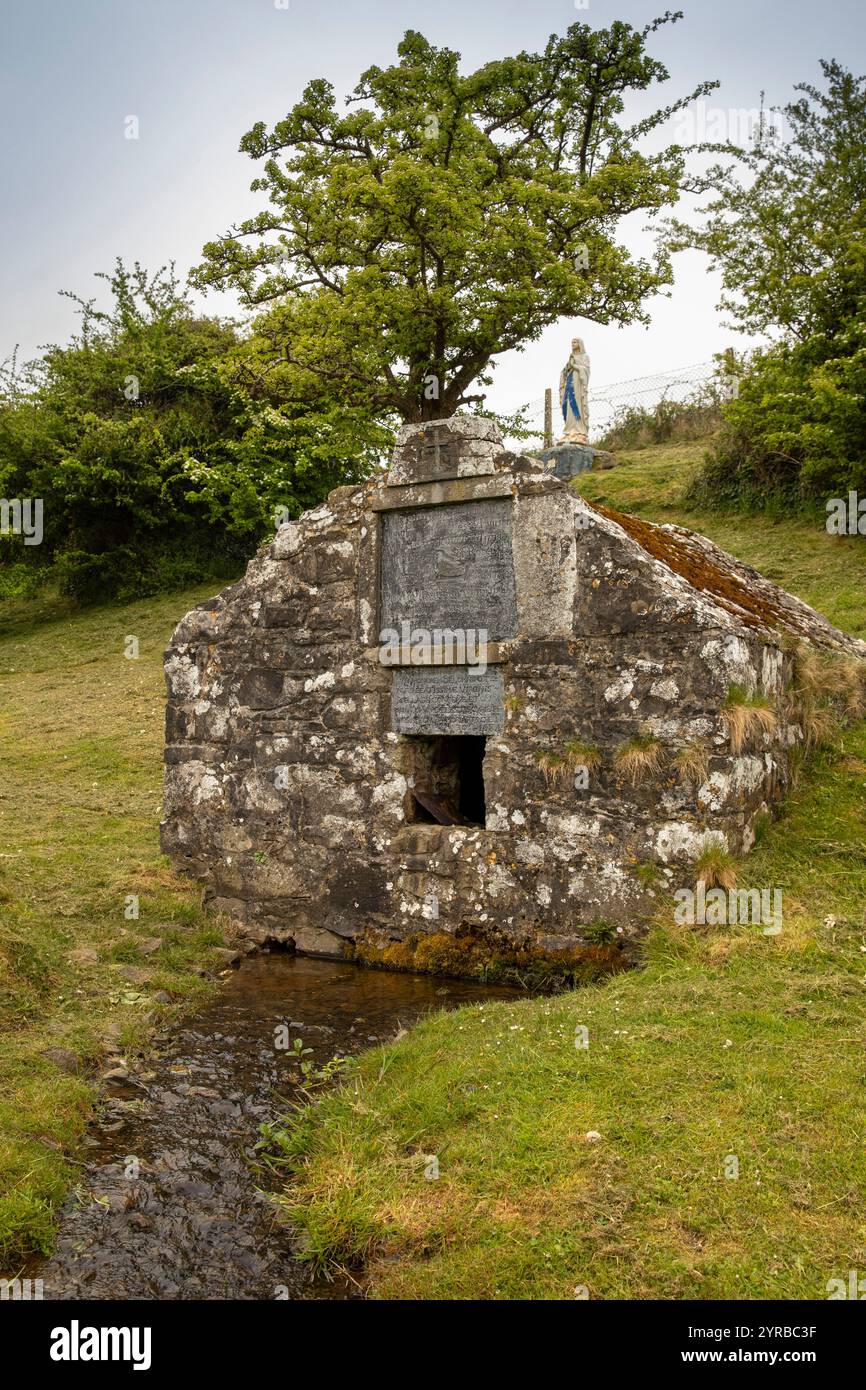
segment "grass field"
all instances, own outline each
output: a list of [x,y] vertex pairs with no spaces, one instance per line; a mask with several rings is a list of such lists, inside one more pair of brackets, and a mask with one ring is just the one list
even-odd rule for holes
[[[424,1299],[723,1298],[825,1299],[828,1280],[866,1267],[866,1050],[866,725],[860,723],[811,764],[784,811],[740,870],[740,887],[779,887],[783,896],[783,931],[775,938],[752,926],[686,928],[664,911],[647,940],[644,968],[566,996],[477,1007],[431,1018],[394,1045],[366,1054],[346,1085],[287,1122],[284,1143],[291,1157],[285,1204],[318,1268],[365,1264],[371,1297]],[[581,479],[585,494],[654,519],[693,526],[788,587],[853,632],[866,636],[866,546],[796,523],[712,516],[685,510],[678,498],[702,448],[692,445],[626,455],[618,469]],[[580,1027],[589,1029],[589,1049],[574,1046]]]
[[[173,625],[208,589],[75,615],[53,597],[8,606],[0,646],[0,1069],[0,1268],[8,1274],[27,1251],[50,1247],[54,1207],[78,1172],[71,1156],[96,1097],[92,1069],[108,1049],[121,1049],[140,1040],[155,1016],[202,997],[213,985],[194,972],[216,962],[212,947],[224,945],[220,925],[200,912],[198,888],[172,874],[158,847],[164,707],[162,653]],[[139,638],[138,659],[124,656],[127,636]],[[139,918],[127,916],[130,896],[139,898]],[[153,995],[163,990],[173,1004],[154,1003]]]

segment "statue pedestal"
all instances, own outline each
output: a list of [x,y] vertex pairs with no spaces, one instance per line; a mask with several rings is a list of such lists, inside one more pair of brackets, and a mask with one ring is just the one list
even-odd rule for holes
[[613,455],[605,451],[594,449],[591,445],[572,442],[564,442],[543,450],[537,455],[556,478],[568,479],[594,467],[598,469],[611,468],[614,464]]

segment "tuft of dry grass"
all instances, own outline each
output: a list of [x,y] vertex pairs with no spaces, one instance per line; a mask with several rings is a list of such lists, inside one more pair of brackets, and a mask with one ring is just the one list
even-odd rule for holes
[[853,657],[839,657],[833,663],[833,675],[835,686],[833,697],[840,707],[845,717],[852,720],[863,718],[866,713],[866,663]]
[[699,741],[684,746],[676,755],[674,761],[682,779],[700,784],[705,780],[708,774],[710,751],[706,743]]
[[544,749],[535,751],[534,758],[543,773],[546,785],[550,787],[560,780],[564,780],[564,772],[565,760],[564,755],[550,749]]
[[793,682],[794,690],[801,699],[816,701],[828,698],[833,694],[835,683],[829,679],[830,674],[828,665],[816,648],[800,641],[794,647]]
[[759,692],[747,692],[739,685],[732,685],[729,689],[727,700],[721,711],[727,727],[732,751],[736,756],[759,734],[772,736],[778,728],[778,716],[769,699]]
[[833,709],[827,705],[804,704],[797,710],[797,717],[802,728],[805,747],[810,751],[817,748],[826,746],[834,741],[840,727],[839,720]]
[[795,650],[793,688],[800,705],[833,704],[848,718],[859,719],[866,715],[866,663],[854,657],[819,651],[800,642]]
[[696,862],[698,873],[698,881],[703,883],[707,889],[718,886],[726,890],[733,888],[737,881],[737,863],[717,836],[707,841]]
[[805,748],[809,751],[833,743],[845,722],[858,720],[866,714],[866,664],[853,657],[822,652],[801,643],[795,648],[790,717],[801,726]]
[[589,772],[597,770],[601,763],[602,759],[600,750],[596,746],[587,744],[577,740],[571,740],[565,743],[565,757],[570,771],[575,771],[581,767],[586,767]]
[[589,774],[596,770],[601,762],[601,754],[599,748],[574,740],[565,743],[561,752],[552,749],[538,750],[535,754],[535,760],[542,769],[547,785],[566,784],[580,768],[586,768]]
[[658,773],[661,769],[663,758],[663,750],[660,740],[654,736],[645,736],[631,739],[617,750],[615,760],[617,768],[633,787],[641,785]]

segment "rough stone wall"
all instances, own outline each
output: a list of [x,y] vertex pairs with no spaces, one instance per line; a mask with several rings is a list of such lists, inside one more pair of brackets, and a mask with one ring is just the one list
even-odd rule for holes
[[[179,865],[204,882],[211,903],[242,921],[252,938],[293,941],[298,949],[340,955],[346,943],[372,930],[392,938],[477,927],[552,950],[579,945],[600,918],[632,935],[657,894],[694,879],[694,861],[713,835],[737,854],[749,848],[757,815],[777,803],[789,780],[789,751],[802,737],[785,704],[792,657],[766,620],[700,587],[664,558],[665,546],[688,550],[685,532],[638,541],[613,515],[588,506],[538,464],[505,453],[482,421],[456,485],[437,482],[438,452],[424,483],[399,470],[390,481],[404,507],[460,497],[512,497],[517,636],[499,644],[505,697],[502,733],[488,736],[484,764],[486,827],[408,823],[417,747],[392,730],[392,670],[378,662],[378,593],[382,484],[339,489],[324,504],[287,526],[250,563],[245,579],[184,617],[165,656],[168,697],[163,846]],[[732,682],[767,695],[779,708],[779,725],[734,755],[722,709]],[[794,629],[860,656],[865,650],[763,579],[765,603],[775,596]],[[635,737],[660,740],[660,768],[635,786],[618,765],[619,749]],[[585,790],[555,765],[569,742],[597,749]],[[696,742],[707,749],[705,774],[683,775],[676,754]],[[723,556],[734,577],[748,572]],[[698,546],[708,573],[716,561]]]

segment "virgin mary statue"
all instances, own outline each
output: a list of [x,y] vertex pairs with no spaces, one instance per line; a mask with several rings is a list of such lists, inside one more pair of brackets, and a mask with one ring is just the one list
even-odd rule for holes
[[559,392],[563,418],[563,434],[561,442],[588,443],[588,386],[590,371],[590,360],[585,350],[584,340],[575,337],[572,341],[570,356],[560,375]]

